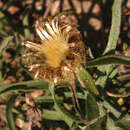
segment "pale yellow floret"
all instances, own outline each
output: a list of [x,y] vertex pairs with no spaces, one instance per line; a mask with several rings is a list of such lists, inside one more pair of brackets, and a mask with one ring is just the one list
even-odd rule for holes
[[69,49],[69,46],[65,38],[64,39],[64,35],[60,34],[56,34],[58,35],[55,35],[47,40],[44,41],[44,43],[42,43],[41,48],[42,46],[42,51],[44,54],[46,59],[45,62],[47,65],[53,68],[55,68],[59,67],[61,63],[66,57],[67,53]]

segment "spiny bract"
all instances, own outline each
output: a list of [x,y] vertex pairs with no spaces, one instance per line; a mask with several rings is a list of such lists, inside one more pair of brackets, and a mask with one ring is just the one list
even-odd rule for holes
[[66,70],[68,74],[68,71],[73,72],[73,69],[77,66],[82,63],[85,63],[85,47],[83,42],[82,41],[81,35],[79,31],[78,32],[77,27],[74,21],[73,22],[71,21],[69,16],[65,15],[61,15],[53,18],[48,17],[47,19],[39,18],[35,23],[35,29],[41,41],[41,43],[39,44],[28,41],[24,42],[23,45],[29,48],[29,52],[26,54],[22,55],[22,60],[24,64],[29,70],[31,74],[34,79],[45,79],[56,82],[54,83],[57,83],[63,80],[67,76],[66,74]]

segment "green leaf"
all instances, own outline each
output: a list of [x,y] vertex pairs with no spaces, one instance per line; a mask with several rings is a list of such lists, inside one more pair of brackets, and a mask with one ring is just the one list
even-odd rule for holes
[[82,87],[85,88],[91,93],[95,95],[99,95],[99,94],[98,90],[97,90],[93,79],[89,73],[80,65],[80,66],[75,69],[76,76]]
[[17,96],[18,95],[13,95],[9,100],[7,103],[6,112],[6,116],[10,130],[16,130],[15,127],[15,122],[13,118],[12,107],[13,109],[13,104]]
[[[110,54],[114,54],[117,44],[117,40],[119,36],[120,31],[121,17],[121,0],[114,0],[112,11],[112,21],[111,28],[108,40],[107,46],[103,54],[103,55]],[[97,81],[96,83],[103,87],[105,86],[106,80],[107,80],[109,75],[111,71],[115,66],[111,65],[107,65],[103,67],[101,66],[98,67],[98,70],[102,72],[102,74],[103,72],[105,76],[100,76]]]
[[122,47],[123,51],[126,51],[128,48],[128,44],[127,43],[123,43],[123,49]]
[[100,57],[90,61],[87,61],[86,66],[87,67],[95,67],[101,65],[115,64],[120,65],[120,64],[128,66],[130,66],[130,57],[121,56],[109,55],[111,56],[106,56]]
[[0,12],[0,19],[3,19],[5,16],[3,12],[1,10]]
[[128,82],[123,85],[125,87],[130,87],[130,82]]
[[112,9],[112,22],[110,32],[108,41],[107,46],[103,54],[104,55],[108,53],[110,54],[110,53],[116,49],[118,37],[119,37],[120,30],[121,20],[121,0],[114,0],[113,6]]
[[2,56],[3,52],[8,45],[10,40],[11,41],[13,37],[14,36],[10,36],[6,38],[5,38],[2,43],[0,47],[0,59]]
[[7,85],[0,85],[0,94],[1,94],[12,91],[28,91],[37,90],[48,89],[49,83],[49,82],[42,80],[33,80],[31,81],[25,81],[20,83],[16,83]]
[[[100,116],[99,112],[99,108],[97,103],[94,97],[90,94],[88,94],[87,97],[85,104],[85,119],[89,121],[91,121],[99,117]],[[99,130],[100,128],[100,124],[97,120],[97,122],[89,126],[90,129],[93,130]]]
[[[82,94],[84,93],[77,92],[77,95],[78,99],[84,99],[85,101],[86,97],[87,94]],[[72,93],[70,92],[64,92],[64,96],[67,98],[71,98],[70,97],[72,98]]]
[[0,83],[2,80],[2,76],[3,62],[2,55],[7,46],[8,46],[10,40],[11,41],[13,37],[14,36],[10,36],[6,38],[5,38],[1,44],[0,49]]
[[[47,103],[53,103],[54,101],[52,97],[53,96],[39,96],[41,97],[34,98],[35,103],[36,102]],[[63,102],[63,97],[57,96],[56,94],[56,98],[59,103]]]
[[29,13],[26,11],[29,9],[25,9],[27,10],[24,12],[23,20],[24,30],[25,39],[29,39],[30,37],[30,31],[28,27],[29,27]]
[[2,82],[2,70],[3,66],[3,62],[0,58],[0,82]]
[[8,24],[8,21],[6,16],[1,10],[0,12],[0,35],[7,36],[7,32],[4,27],[6,27],[4,26]]
[[124,119],[116,121],[116,125],[124,129],[125,130],[129,130],[130,128],[130,117],[128,120]]
[[115,107],[114,109],[114,105],[113,107],[109,102],[105,101],[104,100],[103,106],[107,109],[117,118],[119,118],[121,114]]
[[49,89],[50,87],[50,91],[53,97],[56,111],[58,112],[61,117],[62,120],[66,122],[66,123],[70,128],[74,125],[73,124],[77,123],[76,124],[81,122],[76,118],[78,117],[75,117],[75,116],[71,114],[67,111],[65,109],[62,105],[58,103],[55,95],[54,86],[55,85],[51,84],[50,85]]
[[42,116],[43,119],[54,120],[62,120],[61,116],[58,111],[54,111],[45,109],[43,109]]
[[120,130],[118,126],[117,128],[114,122],[114,120],[113,120],[108,116],[107,116],[106,129],[107,130]]

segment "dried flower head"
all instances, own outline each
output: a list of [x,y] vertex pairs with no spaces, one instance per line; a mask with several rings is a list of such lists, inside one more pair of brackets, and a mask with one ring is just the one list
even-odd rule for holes
[[45,79],[51,81],[52,81],[57,84],[58,83],[62,81],[66,78],[68,73],[71,72],[73,73],[73,71],[79,64],[84,63],[85,63],[85,47],[82,41],[81,35],[77,28],[76,24],[69,19],[69,16],[65,15],[60,15],[62,16],[57,16],[53,18],[49,17],[46,19],[41,18],[36,21],[35,24],[35,30],[39,37],[41,42],[39,44],[28,41],[27,41],[22,44],[29,48],[29,52],[26,54],[22,55],[22,60],[25,65],[29,70],[31,74],[34,79]]

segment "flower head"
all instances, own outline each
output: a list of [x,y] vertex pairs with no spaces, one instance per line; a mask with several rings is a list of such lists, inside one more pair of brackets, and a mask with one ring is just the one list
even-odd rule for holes
[[71,21],[67,20],[67,16],[65,15],[60,15],[62,16],[57,16],[53,18],[48,17],[47,19],[39,18],[35,23],[35,29],[40,39],[40,44],[35,43],[28,41],[24,42],[23,44],[27,47],[29,48],[29,52],[21,57],[25,65],[29,70],[34,79],[47,79],[55,82],[56,83],[61,82],[59,81],[63,80],[66,75],[66,71],[70,71],[73,72],[73,69],[78,65],[85,62],[85,47],[82,41],[80,32],[77,29],[76,25],[71,23]]
[[37,21],[36,22],[35,26],[36,30],[37,34],[38,34],[42,41],[41,48],[41,53],[43,53],[45,57],[45,62],[49,67],[56,68],[60,67],[61,62],[65,59],[69,50],[69,45],[66,38],[65,34],[61,32],[58,26],[58,21],[54,22],[56,21],[52,20],[51,23],[46,22],[43,26],[42,23],[43,22]]

